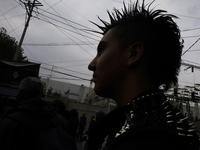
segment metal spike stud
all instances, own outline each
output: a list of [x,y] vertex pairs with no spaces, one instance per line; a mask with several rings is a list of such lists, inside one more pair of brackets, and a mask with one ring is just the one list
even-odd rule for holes
[[193,122],[189,124],[189,126],[193,126],[194,124],[194,122]]
[[162,103],[163,106],[167,101],[168,103],[168,100],[167,100]]
[[189,129],[188,132],[192,132],[196,130],[194,129]]
[[167,123],[171,123],[175,121],[172,120],[171,121],[167,121]]
[[181,136],[186,136],[186,134],[180,133],[177,134]]
[[179,120],[182,122],[188,119],[188,117],[186,117],[184,118]]
[[172,115],[167,115],[167,118],[174,116]]
[[194,135],[188,134],[186,135],[192,137]]
[[166,109],[170,106],[169,105],[164,108],[165,109]]
[[173,111],[170,111],[165,114],[169,114]]
[[177,127],[177,130],[185,130],[183,128]]

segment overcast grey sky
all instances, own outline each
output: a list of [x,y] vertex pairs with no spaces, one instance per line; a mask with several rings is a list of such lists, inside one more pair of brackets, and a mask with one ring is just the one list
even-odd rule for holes
[[[88,21],[90,20],[97,23],[100,23],[96,16],[98,16],[103,19],[109,21],[106,10],[112,11],[113,7],[119,8],[123,7],[122,0],[39,0],[44,5],[35,8],[22,46],[24,49],[24,55],[27,56],[30,61],[34,62],[41,63],[40,76],[47,78],[51,74],[51,70],[53,67],[52,78],[67,82],[89,86],[89,81],[79,80],[69,75],[77,76],[86,79],[91,79],[92,72],[88,71],[87,66],[96,54],[96,47],[101,37],[101,35],[91,33],[82,29],[92,29],[97,30],[99,29]],[[185,42],[183,52],[189,50],[182,56],[183,62],[195,65],[200,67],[200,41],[196,41],[200,38],[200,0],[155,0],[152,6],[157,8],[155,9],[164,9],[173,14],[177,15],[180,18],[175,20],[182,31],[182,37]],[[27,18],[26,11],[23,4],[18,0],[1,0],[0,5],[0,27],[5,27],[9,35],[16,38],[17,41],[19,41],[24,28],[25,21]],[[186,70],[187,66],[182,66],[179,78],[179,86],[191,86],[195,83],[200,83],[200,70],[195,68],[193,74],[190,68]],[[151,2],[151,0],[146,0],[145,3]],[[127,4],[129,0],[123,1]]]

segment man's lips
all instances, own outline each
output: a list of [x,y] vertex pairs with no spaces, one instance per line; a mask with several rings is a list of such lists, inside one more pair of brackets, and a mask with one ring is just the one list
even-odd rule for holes
[[93,81],[93,83],[96,77],[96,75],[93,75],[93,78],[90,80]]

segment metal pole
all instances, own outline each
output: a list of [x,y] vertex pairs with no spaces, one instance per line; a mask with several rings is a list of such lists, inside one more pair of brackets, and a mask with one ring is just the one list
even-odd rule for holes
[[36,0],[34,0],[32,6],[31,4],[30,13],[28,13],[28,17],[27,21],[25,25],[25,27],[22,34],[20,41],[14,56],[13,60],[17,60],[18,58],[21,47],[22,44],[26,33],[27,29],[28,28],[30,19],[32,15],[32,13],[35,3]]
[[45,95],[46,93],[47,95],[49,83],[52,76],[53,68],[54,70],[54,66],[53,64],[52,68],[49,78],[47,78],[47,83]]

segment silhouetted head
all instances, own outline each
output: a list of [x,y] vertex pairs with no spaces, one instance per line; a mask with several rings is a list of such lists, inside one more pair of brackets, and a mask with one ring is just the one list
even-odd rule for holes
[[[181,56],[183,45],[183,40],[180,39],[180,31],[176,23],[172,19],[177,17],[173,15],[169,14],[164,10],[159,10],[150,9],[152,3],[147,5],[143,2],[140,6],[139,0],[137,0],[136,3],[132,3],[127,6],[126,7],[124,3],[124,7],[121,11],[115,8],[113,12],[108,12],[110,22],[105,21],[99,18],[104,25],[105,26],[101,26],[95,23],[102,31],[101,34],[107,37],[111,34],[116,38],[119,43],[114,43],[120,48],[115,50],[123,51],[128,47],[135,43],[139,43],[143,46],[144,50],[144,55],[145,71],[148,77],[151,82],[155,83],[157,87],[164,85],[164,90],[168,90],[172,86],[176,84],[178,80],[177,77],[179,73],[181,62]],[[99,54],[97,56],[103,51],[107,45],[101,43],[98,47]],[[95,71],[96,67],[93,60],[89,66],[89,70]],[[113,31],[108,33],[111,29]],[[116,66],[112,66],[112,68]],[[96,76],[95,72],[94,76]]]
[[43,82],[39,81],[41,80],[35,77],[27,77],[25,78],[20,82],[18,90],[19,91],[17,97],[18,100],[21,101],[27,100],[38,97],[43,97],[44,91],[44,86]]

